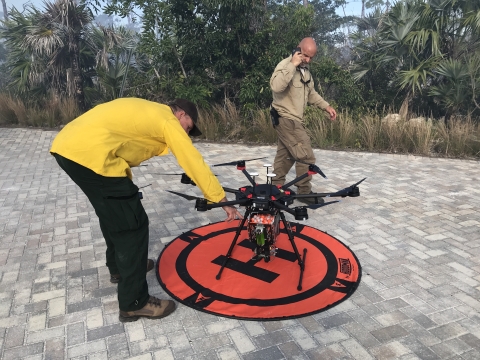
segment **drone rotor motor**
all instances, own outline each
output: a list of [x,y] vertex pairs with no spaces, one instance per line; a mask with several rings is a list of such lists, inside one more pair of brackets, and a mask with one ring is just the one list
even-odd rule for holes
[[359,186],[358,188],[358,186],[354,186],[349,194],[350,197],[356,197],[360,196]]
[[205,199],[197,199],[196,201],[195,208],[197,211],[201,211],[203,212],[208,210],[207,205],[207,200]]

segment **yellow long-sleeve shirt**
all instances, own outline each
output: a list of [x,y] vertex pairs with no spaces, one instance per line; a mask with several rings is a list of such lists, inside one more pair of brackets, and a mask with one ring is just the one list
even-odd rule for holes
[[56,153],[89,169],[100,175],[108,177],[132,177],[131,167],[137,166],[142,162],[154,156],[166,155],[170,150],[186,173],[197,185],[208,200],[218,203],[225,195],[224,190],[198,151],[193,145],[190,139],[171,110],[169,106],[137,98],[121,98],[97,106],[71,122],[62,129],[53,141],[50,153]]

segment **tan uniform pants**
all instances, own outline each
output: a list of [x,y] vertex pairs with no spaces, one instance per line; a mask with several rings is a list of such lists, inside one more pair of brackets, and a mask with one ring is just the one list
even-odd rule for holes
[[[308,172],[308,165],[290,160],[288,158],[300,160],[307,163],[314,164],[316,160],[312,149],[310,139],[303,124],[297,121],[281,117],[279,119],[279,125],[275,126],[278,137],[276,156],[274,162],[274,172],[276,175],[273,179],[273,185],[284,185],[286,175],[295,162],[296,177],[300,176]],[[311,192],[311,175],[295,184],[298,188],[298,193],[307,194]]]

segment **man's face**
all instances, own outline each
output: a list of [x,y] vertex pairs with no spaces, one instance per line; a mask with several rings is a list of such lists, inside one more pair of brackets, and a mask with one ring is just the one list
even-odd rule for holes
[[194,125],[193,121],[190,117],[190,116],[185,113],[185,111],[181,110],[179,112],[178,110],[175,114],[178,119],[180,123],[180,124],[187,134],[193,129]]
[[316,49],[315,49],[307,47],[304,49],[302,49],[302,53],[303,59],[302,64],[309,64],[310,62],[316,54]]

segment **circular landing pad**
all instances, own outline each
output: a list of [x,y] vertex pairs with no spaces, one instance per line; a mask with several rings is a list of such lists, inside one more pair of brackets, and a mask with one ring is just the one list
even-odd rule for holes
[[248,239],[246,226],[242,231],[219,281],[216,278],[241,221],[228,222],[220,222],[194,229],[181,235],[170,242],[162,251],[157,262],[157,278],[162,287],[174,298],[185,305],[198,310],[221,316],[250,320],[280,320],[310,315],[327,309],[345,300],[356,290],[361,278],[361,267],[354,253],[340,241],[317,229],[297,223],[290,223],[294,237],[294,241],[303,259],[303,249],[307,249],[302,290],[297,290],[300,273],[296,255],[285,231],[282,226],[276,241],[277,255],[267,263],[263,260],[257,261],[251,260],[253,253],[253,245]]

